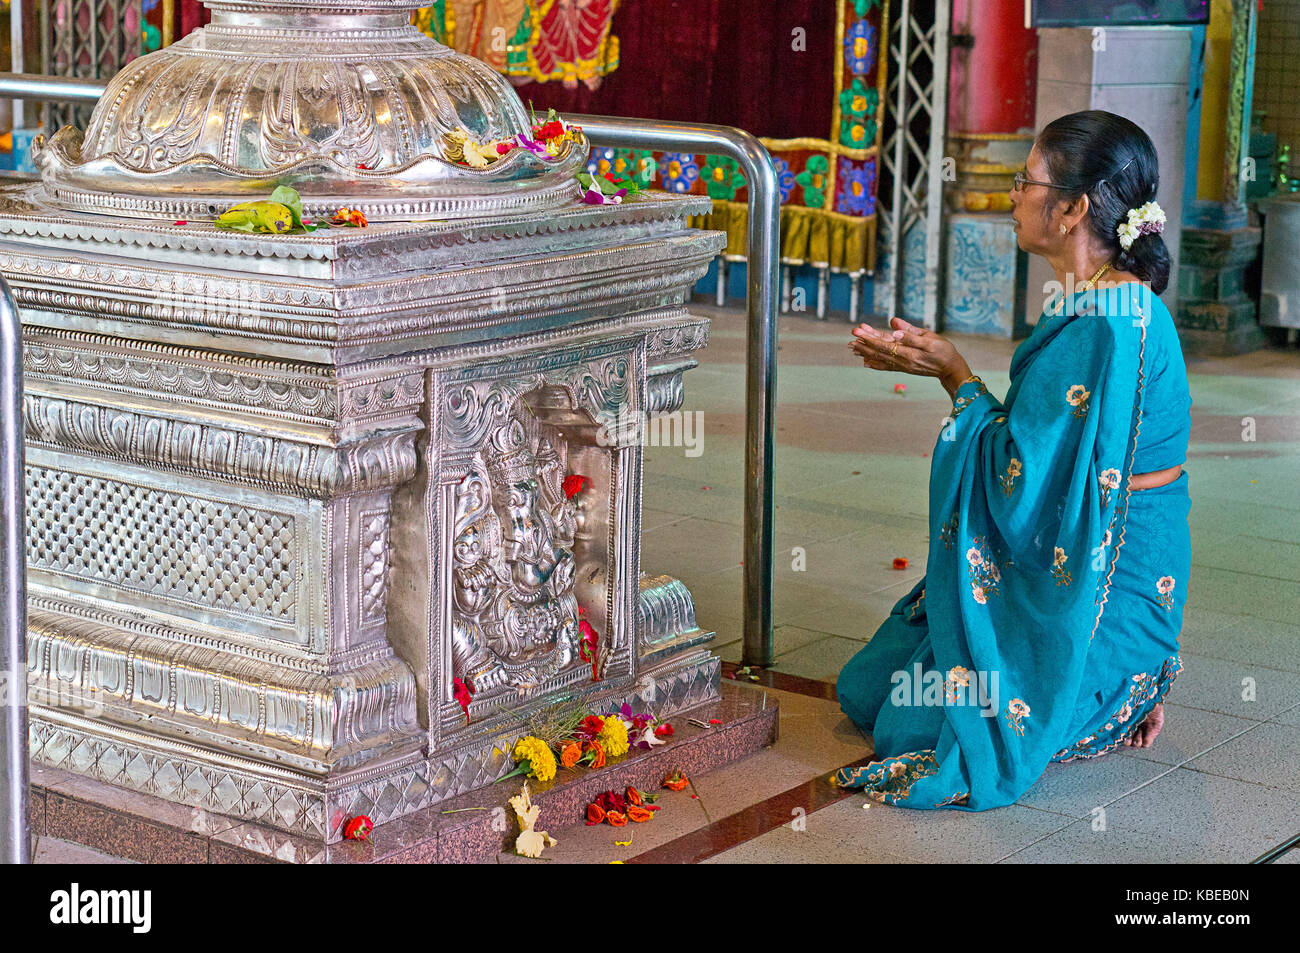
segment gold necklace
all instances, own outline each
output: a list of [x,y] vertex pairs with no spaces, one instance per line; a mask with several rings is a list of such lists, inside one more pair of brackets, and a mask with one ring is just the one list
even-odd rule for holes
[[[1111,262],[1107,261],[1096,271],[1092,277],[1087,280],[1076,290],[1076,294],[1095,288],[1096,283],[1111,269]],[[1065,295],[1063,290],[1062,296],[1055,309],[1052,314],[1055,316],[1060,314],[1064,305],[1065,299]]]

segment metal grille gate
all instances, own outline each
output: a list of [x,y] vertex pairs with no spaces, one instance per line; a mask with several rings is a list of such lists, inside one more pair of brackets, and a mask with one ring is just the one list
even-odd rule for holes
[[940,277],[944,211],[942,189],[948,91],[951,0],[893,0],[888,51],[890,60],[883,142],[881,152],[881,194],[878,208],[882,263],[877,273],[876,311],[889,315],[903,315],[905,258],[904,243],[909,230],[920,221],[925,229],[923,295],[920,319],[926,328],[936,328],[940,305]]

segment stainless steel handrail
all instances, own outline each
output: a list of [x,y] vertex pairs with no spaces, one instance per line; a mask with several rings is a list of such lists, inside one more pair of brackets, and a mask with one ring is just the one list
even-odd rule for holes
[[17,98],[42,101],[94,103],[101,97],[107,86],[100,80],[61,77],[22,73],[0,73],[0,98]]
[[774,434],[779,276],[779,224],[780,195],[776,173],[766,149],[756,137],[731,127],[571,114],[568,119],[582,126],[592,144],[618,148],[670,150],[688,149],[708,154],[728,156],[738,161],[746,178],[748,190],[748,331],[744,541],[744,664],[767,666],[773,662],[772,600],[774,511],[773,506]]
[[[769,665],[773,660],[772,612],[774,507],[773,502],[774,439],[779,268],[780,197],[776,174],[767,151],[756,137],[731,127],[571,114],[568,118],[582,126],[593,144],[615,148],[671,150],[686,149],[734,158],[746,176],[749,201],[748,234],[748,351],[746,385],[747,419],[745,458],[744,575],[744,664]],[[90,80],[0,73],[0,97],[87,102],[97,101],[106,85]]]
[[22,363],[22,339],[19,314],[7,284],[0,277],[0,630],[0,747],[0,863],[31,863],[29,792],[28,723],[26,700],[26,543]]

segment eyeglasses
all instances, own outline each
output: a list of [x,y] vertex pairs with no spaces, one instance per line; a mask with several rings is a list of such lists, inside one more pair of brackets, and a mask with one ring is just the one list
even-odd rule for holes
[[1014,185],[1015,191],[1022,191],[1026,185],[1036,185],[1068,191],[1067,187],[1052,183],[1029,179],[1023,171],[1014,173]]

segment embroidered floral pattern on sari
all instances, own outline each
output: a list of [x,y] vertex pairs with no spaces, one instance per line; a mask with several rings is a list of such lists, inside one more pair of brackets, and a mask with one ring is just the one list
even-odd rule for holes
[[934,749],[926,749],[872,762],[862,767],[842,769],[831,779],[837,786],[847,788],[863,788],[866,795],[877,802],[894,804],[907,797],[913,785],[922,778],[938,773],[938,763]]
[[1066,400],[1073,408],[1071,412],[1073,416],[1082,418],[1086,416],[1088,411],[1088,404],[1091,394],[1083,384],[1074,384],[1067,389]]
[[[1080,758],[1092,758],[1110,751],[1124,743],[1146,718],[1136,716],[1147,711],[1165,697],[1182,668],[1181,657],[1174,655],[1165,660],[1159,674],[1141,673],[1131,676],[1128,697],[1099,730],[1058,751],[1051,759],[1055,762],[1065,762]],[[1120,734],[1111,737],[1117,729]]]
[[[959,385],[958,392],[954,397],[951,419],[955,420],[962,411],[981,395],[989,393],[985,384],[977,375],[968,378]],[[960,393],[961,389],[968,383],[975,383],[977,392],[972,396],[965,396]]]
[[1058,586],[1071,584],[1072,579],[1071,573],[1065,567],[1068,557],[1064,549],[1060,547],[1054,547],[1054,560],[1052,570],[1052,574],[1056,581]]
[[1166,575],[1162,577],[1157,581],[1156,586],[1159,603],[1165,608],[1167,612],[1171,611],[1173,606],[1173,593],[1175,586],[1175,579],[1171,576]]
[[955,704],[959,701],[958,688],[968,688],[970,684],[970,671],[962,666],[956,666],[948,671],[945,681],[945,701],[951,704]]
[[973,596],[977,603],[986,604],[989,597],[998,595],[998,585],[1001,579],[1001,571],[993,559],[991,549],[986,541],[981,537],[975,537],[972,541],[974,545],[968,549],[966,555]]
[[1109,506],[1111,491],[1118,489],[1120,484],[1121,474],[1119,470],[1114,468],[1109,468],[1102,471],[1098,477],[1101,496],[1101,505],[1103,510]]
[[999,477],[999,480],[1005,497],[1010,498],[1013,492],[1016,478],[1022,475],[1023,471],[1023,466],[1020,460],[1013,457],[1009,462],[1005,474]]
[[941,527],[939,536],[941,541],[946,549],[951,550],[954,546],[959,525],[959,519],[958,514],[953,513],[949,518]]
[[1012,698],[1008,703],[1005,715],[1009,725],[1018,736],[1023,737],[1024,733],[1024,720],[1030,716],[1030,708],[1024,700],[1017,698]]

